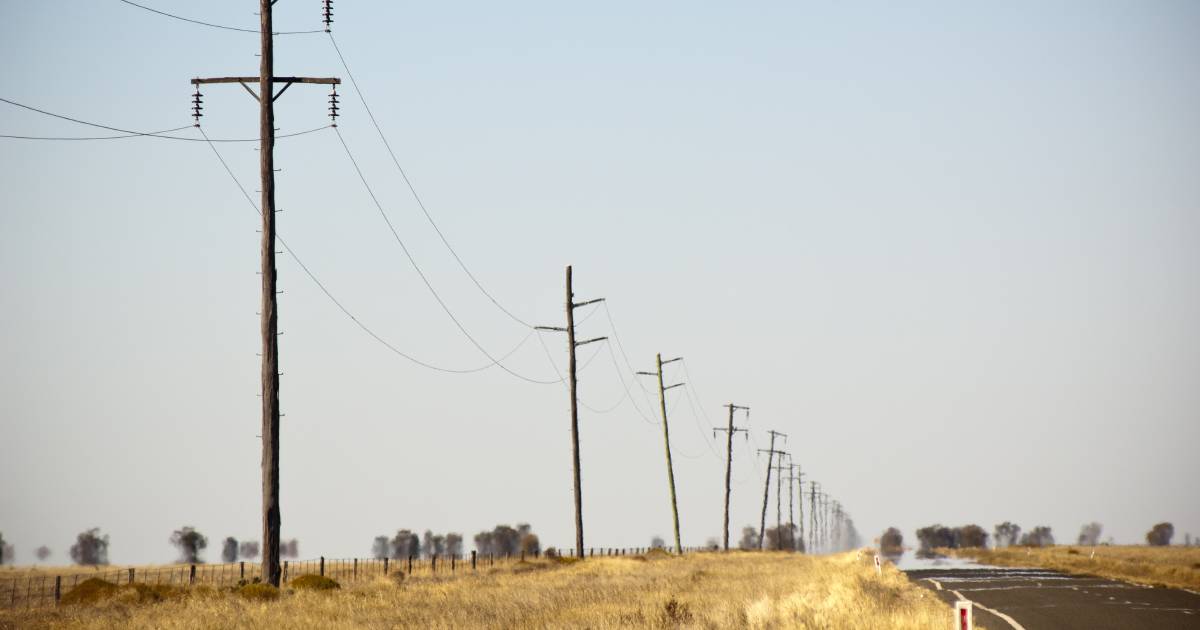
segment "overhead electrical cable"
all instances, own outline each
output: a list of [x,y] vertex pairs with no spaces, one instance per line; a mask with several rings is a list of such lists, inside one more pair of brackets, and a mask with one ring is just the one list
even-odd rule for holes
[[516,378],[535,384],[553,384],[561,382],[561,374],[557,380],[541,380],[525,376],[513,370],[494,357],[470,333],[445,302],[414,258],[385,211],[381,203],[369,183],[339,129],[334,127],[335,132],[345,150],[346,154],[363,185],[410,265],[444,312],[459,330],[484,356],[493,361],[495,365]]
[[[309,278],[340,311],[369,336],[392,352],[418,365],[435,371],[458,374],[474,373],[486,370],[497,363],[493,362],[475,368],[459,369],[442,367],[419,359],[397,348],[364,323],[339,300],[328,289],[299,257],[283,238],[277,235],[277,239],[291,257]],[[234,182],[251,207],[261,215],[261,211],[214,145],[209,141],[208,146],[212,149],[213,153]],[[504,359],[515,353],[530,337],[526,336],[521,342],[500,359]],[[201,127],[200,132],[207,140],[207,135]]]
[[[250,33],[255,34],[261,34],[261,29],[252,29],[235,27],[212,23],[184,17],[156,9],[127,0],[118,0],[119,2],[157,14],[178,20],[208,27],[225,30]],[[275,35],[284,35],[313,34],[323,32],[319,28],[318,30],[300,31],[276,31],[271,34]]]
[[0,138],[27,140],[56,141],[78,141],[111,140],[134,138],[149,136],[160,136],[163,134],[184,130],[192,126],[191,124],[179,127],[156,132],[138,133],[131,133],[119,135],[105,136],[77,137],[47,136],[36,136],[20,135],[0,134]]
[[[95,123],[48,111],[0,97],[0,101],[18,107],[44,115],[91,127],[117,132],[126,136],[95,139],[117,139],[136,136],[195,142],[223,143],[242,142],[260,142],[260,138],[217,139],[207,138],[195,138],[180,136],[172,136],[163,134],[184,129],[195,125],[189,125],[162,132],[141,132]],[[303,131],[285,134],[276,134],[276,139],[286,138],[310,134],[330,127],[330,125],[323,126]],[[54,138],[37,138],[30,136],[25,139],[56,139]]]
[[482,284],[471,271],[450,243],[428,210],[404,169],[401,165],[367,102],[363,93],[354,75],[351,71],[331,31],[329,39],[350,81],[370,120],[393,162],[421,211],[455,261],[476,287],[493,305],[514,321],[528,328],[534,328],[531,324],[514,314],[500,303]]

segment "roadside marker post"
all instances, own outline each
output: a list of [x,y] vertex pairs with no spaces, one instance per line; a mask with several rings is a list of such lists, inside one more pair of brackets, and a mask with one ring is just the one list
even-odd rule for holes
[[876,554],[874,557],[874,563],[878,574],[882,576],[882,571],[880,557]]
[[956,630],[973,630],[973,602],[965,600],[960,600],[955,603],[956,608],[955,612],[956,618]]

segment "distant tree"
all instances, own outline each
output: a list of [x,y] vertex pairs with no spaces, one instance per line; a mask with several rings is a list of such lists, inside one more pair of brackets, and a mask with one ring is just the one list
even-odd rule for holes
[[1174,534],[1174,528],[1172,524],[1168,522],[1163,522],[1155,525],[1146,535],[1146,540],[1149,545],[1154,546],[1169,546]]
[[1192,537],[1190,533],[1185,533],[1185,540],[1184,545],[1188,547],[1192,547]]
[[531,532],[527,532],[521,537],[520,544],[520,551],[523,553],[530,554],[536,556],[540,554],[540,541],[537,535]]
[[178,549],[180,562],[192,564],[202,562],[199,555],[207,546],[207,538],[190,526],[185,526],[181,529],[174,531],[169,542]]
[[462,535],[458,533],[447,533],[445,537],[445,550],[448,555],[455,557],[461,556],[463,547],[462,542]]
[[81,565],[108,565],[107,555],[109,540],[107,535],[100,535],[100,528],[93,528],[79,534],[76,542],[70,549],[69,554],[74,562]]
[[1081,546],[1094,546],[1098,544],[1102,533],[1102,525],[1097,522],[1092,522],[1082,526],[1076,543]]
[[228,537],[223,541],[222,552],[222,561],[226,563],[232,563],[237,561],[239,545],[237,540],[232,537]]
[[766,539],[765,548],[769,550],[776,550],[795,551],[795,525],[783,524],[777,527],[768,527],[765,533]]
[[659,536],[653,536],[650,545],[652,549],[661,549],[665,548],[665,542],[663,538]]
[[988,534],[983,528],[977,525],[972,524],[960,527],[955,530],[955,546],[963,548],[986,548],[987,544]]
[[1022,546],[1038,547],[1049,546],[1053,546],[1055,542],[1049,526],[1036,526],[1033,530],[1022,535],[1019,544]]
[[918,529],[916,533],[920,546],[917,553],[918,557],[930,557],[936,555],[936,549],[943,548],[953,548],[957,545],[955,531],[939,524]]
[[420,540],[418,535],[410,530],[406,529],[400,529],[391,542],[392,558],[402,559],[420,556]]
[[883,534],[880,539],[880,551],[884,556],[895,557],[903,554],[903,535],[896,527],[889,527]]
[[493,539],[496,546],[496,554],[502,554],[515,555],[519,554],[519,543],[521,534],[520,525],[515,529],[507,525],[498,525],[493,530]]
[[387,536],[376,536],[373,541],[372,548],[372,556],[376,559],[385,559],[389,557],[391,549],[390,541]]
[[11,564],[12,560],[12,554],[8,551],[7,546],[2,533],[0,533],[0,566],[7,563]]
[[760,549],[760,540],[757,528],[748,525],[743,528],[742,536],[738,544],[738,548],[744,550],[756,550]]
[[280,542],[280,557],[293,559],[298,558],[300,554],[300,550],[298,540],[293,538],[293,539]]
[[[861,538],[851,518],[846,517],[844,523],[843,541],[845,549],[855,549],[861,546]],[[803,551],[803,541],[798,541],[798,548]]]
[[996,525],[994,531],[994,539],[997,547],[1007,547],[1017,544],[1020,539],[1021,528],[1017,525],[1006,520],[1004,523]]
[[239,554],[242,559],[254,559],[258,557],[260,553],[260,544],[256,541],[242,541],[239,546]]
[[715,551],[721,549],[721,544],[719,540],[715,537],[709,537],[705,543],[705,548],[709,550]]
[[442,535],[436,535],[430,530],[426,530],[422,538],[421,549],[422,555],[427,558],[435,556],[441,556],[445,554],[445,537]]
[[50,557],[52,552],[47,546],[44,545],[37,548],[35,555],[39,561],[39,562],[43,562]]
[[538,540],[530,525],[526,523],[519,523],[516,528],[506,525],[497,525],[493,530],[480,532],[473,537],[476,549],[480,554],[501,556],[508,555],[513,556],[517,555],[523,550],[530,554],[533,548],[529,546]]

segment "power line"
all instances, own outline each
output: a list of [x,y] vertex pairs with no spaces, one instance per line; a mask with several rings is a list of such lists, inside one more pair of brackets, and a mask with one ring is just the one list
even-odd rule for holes
[[332,33],[329,31],[329,39],[346,73],[370,120],[402,178],[420,209],[443,243],[460,267],[480,292],[500,310],[515,322],[529,328],[534,327],[507,309],[488,291],[484,287],[470,270],[449,242],[429,212],[395,154],[367,102],[364,95],[348,65]]
[[[0,101],[21,108],[51,117],[87,126],[112,131],[127,135],[110,138],[95,138],[99,139],[114,139],[139,136],[183,141],[200,142],[222,142],[226,143],[235,142],[259,142],[260,138],[230,139],[221,139],[199,138],[192,138],[180,136],[170,136],[161,134],[185,129],[190,125],[162,132],[141,132],[95,123],[52,112],[0,97]],[[331,125],[323,125],[323,126],[295,133],[275,135],[276,139],[305,135],[325,129]],[[28,136],[23,139],[57,139]],[[17,136],[4,136],[8,137],[19,137]]]
[[58,141],[77,141],[110,140],[123,139],[148,136],[154,136],[184,130],[193,125],[186,125],[177,128],[154,132],[142,133],[132,133],[120,135],[108,136],[76,137],[58,137],[18,135],[0,134],[0,138],[27,140]]
[[[475,373],[492,367],[496,362],[489,363],[476,368],[462,369],[446,368],[426,362],[402,351],[386,340],[364,323],[334,296],[290,247],[282,237],[276,237],[281,245],[309,278],[339,310],[369,336],[394,353],[418,365],[435,371],[458,374]],[[261,215],[261,211],[214,145],[210,141],[208,145],[216,157],[253,209]],[[502,360],[515,353],[529,339],[528,335],[522,342],[505,354]],[[200,132],[207,141],[207,135],[201,127]]]
[[[218,29],[257,34],[260,34],[260,30],[227,26],[184,17],[159,10],[127,0],[118,0],[119,2],[167,17],[186,22]],[[271,35],[285,35],[308,34],[320,33],[322,30],[312,30],[310,31],[274,31]]]
[[484,356],[493,361],[495,365],[515,377],[528,382],[538,384],[555,384],[561,380],[543,380],[531,378],[516,372],[491,355],[467,330],[458,318],[454,314],[439,294],[412,255],[382,206],[349,148],[339,129],[333,127],[351,163],[368,193],[409,263],[442,309],[459,330]]

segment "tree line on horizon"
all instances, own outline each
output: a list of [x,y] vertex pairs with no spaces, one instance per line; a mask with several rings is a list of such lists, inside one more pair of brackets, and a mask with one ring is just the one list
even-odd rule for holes
[[[919,542],[917,557],[933,557],[939,548],[988,548],[989,533],[975,523],[952,528],[936,524],[917,529],[916,536]],[[1023,533],[1021,526],[1006,520],[994,527],[992,538],[995,548],[1018,546],[1023,547],[1053,546],[1056,542],[1049,526],[1037,526]],[[889,527],[879,538],[880,552],[887,556],[900,556],[903,552],[903,535],[896,527]],[[1174,533],[1174,526],[1168,522],[1155,524],[1145,537],[1149,546],[1170,546]],[[1098,521],[1083,524],[1075,543],[1080,546],[1094,546],[1100,544],[1103,527]],[[1192,546],[1194,541],[1190,534],[1185,537],[1185,546]],[[1104,544],[1112,544],[1111,539]]]

